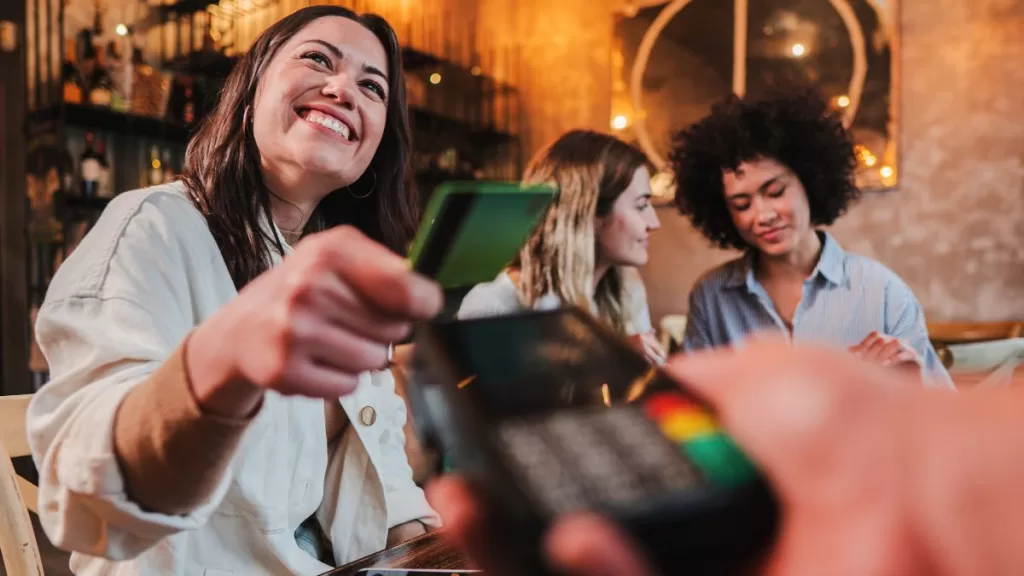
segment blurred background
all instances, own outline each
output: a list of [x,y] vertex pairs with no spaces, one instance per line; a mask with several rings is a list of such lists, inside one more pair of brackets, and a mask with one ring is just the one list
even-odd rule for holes
[[[671,132],[705,114],[713,101],[731,92],[756,94],[775,81],[795,79],[812,82],[825,93],[857,138],[864,198],[833,230],[846,249],[881,260],[909,283],[933,322],[991,322],[1024,319],[1024,98],[1024,2],[1015,0],[367,0],[328,2],[383,15],[394,25],[403,44],[416,146],[415,167],[424,200],[436,183],[448,179],[516,179],[530,155],[568,129],[587,128],[613,132],[644,149],[662,167]],[[31,323],[53,273],[116,192],[176,179],[190,132],[213,105],[226,74],[256,36],[270,24],[311,0],[10,0],[0,6],[0,122],[4,139],[0,152],[0,308],[2,383],[5,393],[31,392],[47,380],[47,368],[31,339]],[[662,229],[653,236],[650,264],[642,271],[655,324],[664,316],[686,313],[688,291],[701,272],[735,255],[711,248],[671,207],[671,181],[664,173],[657,178]]]

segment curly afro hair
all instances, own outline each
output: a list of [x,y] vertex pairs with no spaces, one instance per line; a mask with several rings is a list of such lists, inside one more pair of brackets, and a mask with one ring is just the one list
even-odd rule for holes
[[670,156],[677,187],[675,201],[681,213],[689,217],[693,225],[718,247],[744,250],[748,247],[734,227],[724,196],[723,171],[734,171],[742,163],[762,158],[772,159],[786,166],[797,175],[807,194],[812,225],[831,225],[860,194],[854,180],[857,163],[853,142],[837,116],[830,114],[826,102],[815,90],[801,89],[788,91],[774,91],[762,99],[748,100],[732,96],[714,106],[710,115],[674,135]]

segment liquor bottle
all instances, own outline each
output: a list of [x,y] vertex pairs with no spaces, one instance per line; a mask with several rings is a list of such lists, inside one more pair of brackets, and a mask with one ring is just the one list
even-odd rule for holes
[[159,151],[157,147],[153,146],[150,151],[150,167],[148,185],[153,186],[163,183],[164,173],[163,175],[162,164],[159,155]]
[[60,153],[60,169],[62,177],[61,186],[61,195],[66,198],[68,195],[73,194],[73,190],[75,177],[74,170],[74,161],[68,146],[64,145]]
[[[85,84],[90,80],[97,66],[97,53],[91,29],[84,29],[78,34],[77,49],[80,77]],[[88,98],[88,86],[83,83],[84,91],[83,96]]]
[[72,39],[68,39],[65,46],[65,52],[64,61],[62,65],[63,99],[64,103],[75,104],[81,104],[83,99],[83,84],[81,76],[75,62],[75,41]]
[[170,150],[165,147],[162,152],[162,164],[164,172],[163,179],[163,183],[167,183],[175,181],[177,178],[174,168],[171,161]]
[[[47,381],[48,365],[46,359],[41,350],[35,337],[35,326],[37,317],[40,307],[40,303],[34,301],[30,309],[30,323],[31,327],[30,332],[31,337],[28,363],[28,367],[31,374],[32,384],[37,391]],[[42,299],[36,298],[32,299],[37,301]]]
[[114,85],[113,80],[110,75],[105,66],[102,47],[94,47],[97,56],[95,68],[89,80],[89,103],[95,106],[107,107],[111,107],[114,97]]
[[103,167],[100,162],[100,158],[94,148],[94,136],[91,132],[86,134],[86,140],[85,149],[80,157],[79,165],[81,186],[81,196],[85,198],[93,198],[97,196],[98,190],[102,176]]
[[195,108],[193,92],[190,83],[186,85],[184,96],[185,96],[183,111],[183,120],[186,125],[192,125],[195,120]]
[[106,152],[105,141],[101,138],[96,138],[96,151],[101,171],[100,170],[99,185],[97,191],[97,196],[103,198],[111,198],[113,194],[111,178],[111,166]]
[[125,60],[119,36],[109,42],[107,50],[107,57],[103,66],[111,80],[111,108],[122,113],[128,111],[128,95],[129,91],[126,87],[128,83],[126,76],[130,71],[130,63]]

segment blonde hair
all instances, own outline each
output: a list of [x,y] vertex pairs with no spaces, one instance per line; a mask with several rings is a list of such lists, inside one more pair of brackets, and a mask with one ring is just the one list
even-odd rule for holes
[[617,267],[611,268],[594,287],[597,245],[594,218],[607,215],[615,201],[628,186],[636,170],[650,164],[642,152],[610,135],[587,131],[571,131],[533,157],[524,174],[524,183],[547,183],[556,186],[559,192],[540,224],[522,249],[515,263],[520,271],[518,286],[520,298],[531,308],[546,294],[555,294],[564,304],[575,305],[591,311],[618,331],[624,332],[632,321],[631,312],[624,302],[623,275]]

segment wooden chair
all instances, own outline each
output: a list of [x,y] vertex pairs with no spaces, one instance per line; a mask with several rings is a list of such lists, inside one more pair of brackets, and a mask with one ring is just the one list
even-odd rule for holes
[[948,369],[958,388],[1002,386],[1012,384],[1016,370],[1024,364],[1024,337],[977,342],[972,342],[947,345],[945,349],[950,359]]
[[28,511],[37,512],[37,487],[16,474],[11,458],[30,455],[30,449],[28,445],[26,429],[26,413],[31,395],[0,396],[0,523],[0,551],[8,576],[43,576],[41,557]]
[[1000,340],[1024,337],[1024,321],[1006,321],[1004,322],[957,323],[929,323],[927,327],[929,337],[943,365],[948,369],[952,366],[954,359],[950,351],[949,346],[953,345]]

